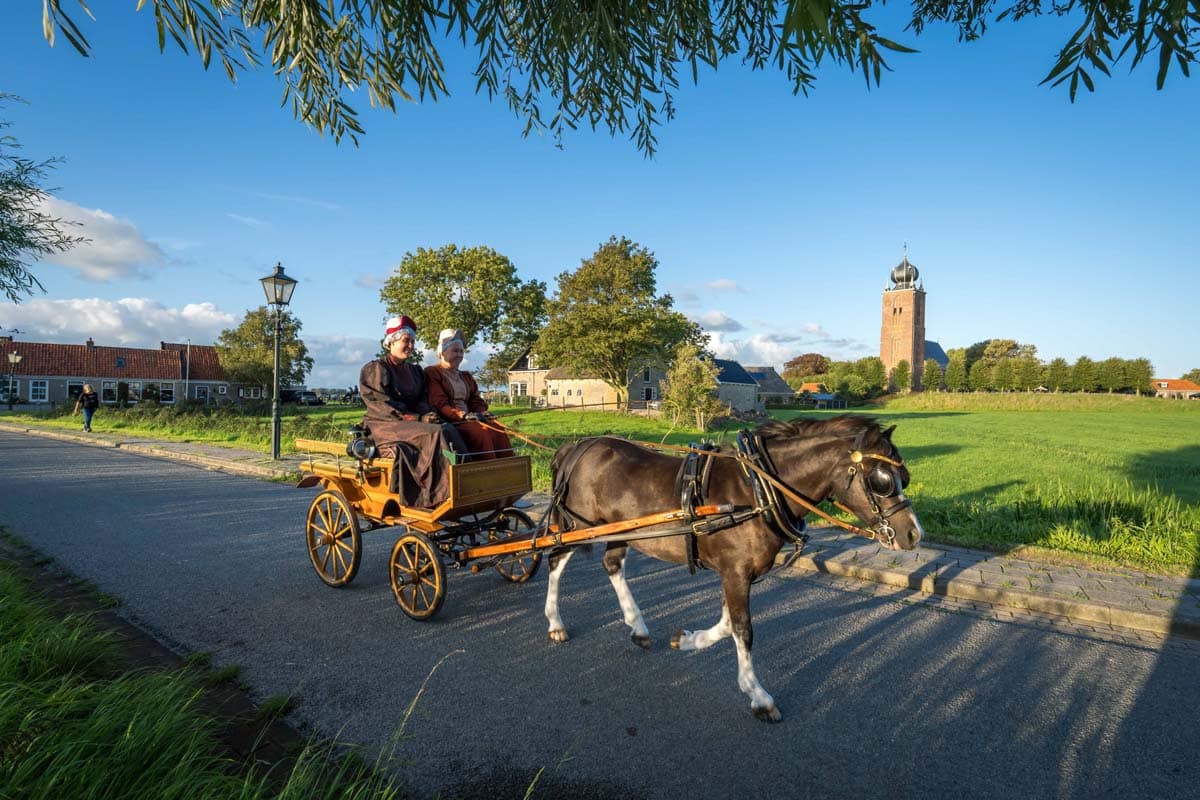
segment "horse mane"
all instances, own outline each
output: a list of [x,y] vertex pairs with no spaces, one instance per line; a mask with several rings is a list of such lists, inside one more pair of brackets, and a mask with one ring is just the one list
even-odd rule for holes
[[857,414],[843,414],[831,418],[815,419],[802,419],[790,421],[771,421],[760,426],[755,430],[762,439],[811,437],[846,438],[855,439],[863,432],[863,445],[868,447],[879,444],[885,437],[881,426],[875,418]]

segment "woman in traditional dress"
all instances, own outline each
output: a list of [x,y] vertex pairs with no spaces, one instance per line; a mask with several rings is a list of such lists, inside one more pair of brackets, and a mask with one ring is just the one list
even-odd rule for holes
[[471,373],[460,369],[465,353],[465,345],[461,333],[454,329],[445,329],[440,333],[437,351],[439,363],[425,369],[429,405],[443,418],[455,424],[474,460],[494,459],[513,455],[511,443],[506,433],[495,429],[494,417],[488,411],[488,404],[481,397],[478,386]]

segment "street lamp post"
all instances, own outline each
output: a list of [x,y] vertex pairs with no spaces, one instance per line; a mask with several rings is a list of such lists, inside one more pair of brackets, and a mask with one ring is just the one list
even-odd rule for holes
[[12,351],[7,356],[10,366],[10,370],[8,392],[8,409],[11,411],[14,405],[14,391],[15,369],[17,364],[22,360],[22,356],[15,351]]
[[278,460],[280,456],[280,434],[281,424],[279,402],[280,380],[280,353],[281,319],[283,308],[289,304],[297,282],[285,274],[281,264],[277,263],[272,274],[260,279],[268,304],[274,308],[275,315],[274,346],[274,363],[271,449],[272,459]]

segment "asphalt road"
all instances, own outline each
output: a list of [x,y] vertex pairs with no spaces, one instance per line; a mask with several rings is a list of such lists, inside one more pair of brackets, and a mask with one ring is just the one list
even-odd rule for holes
[[294,694],[297,727],[390,753],[390,764],[418,788],[448,796],[518,797],[542,767],[539,796],[724,798],[742,797],[1200,798],[1195,726],[1200,710],[1200,644],[1182,640],[1122,641],[1114,637],[1071,634],[850,592],[821,577],[769,577],[755,587],[755,666],[785,716],[778,726],[758,722],[735,683],[736,665],[730,640],[696,654],[669,650],[671,632],[713,624],[720,609],[715,578],[631,556],[631,584],[656,641],[647,652],[632,645],[599,560],[577,555],[564,577],[563,616],[574,638],[562,646],[548,643],[543,611],[545,572],[525,586],[506,585],[493,573],[451,573],[446,605],[430,623],[410,622],[393,602],[385,566],[394,537],[388,530],[366,534],[365,563],[353,585],[337,591],[319,582],[308,563],[301,529],[313,492],[115,451],[0,432],[0,523],[122,602],[125,616],[179,652],[211,652],[217,664],[237,663],[256,697]]

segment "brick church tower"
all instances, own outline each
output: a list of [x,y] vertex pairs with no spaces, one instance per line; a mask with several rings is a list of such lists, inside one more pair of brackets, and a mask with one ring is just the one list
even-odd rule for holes
[[922,283],[918,284],[919,271],[908,261],[906,248],[902,261],[890,272],[890,282],[883,292],[880,356],[890,380],[894,368],[902,359],[909,362],[913,389],[920,390],[925,356],[925,292]]

